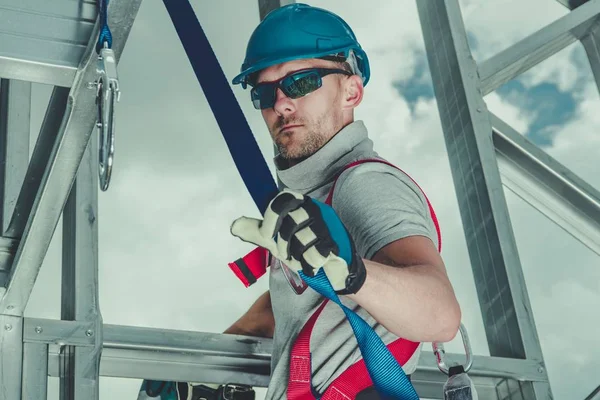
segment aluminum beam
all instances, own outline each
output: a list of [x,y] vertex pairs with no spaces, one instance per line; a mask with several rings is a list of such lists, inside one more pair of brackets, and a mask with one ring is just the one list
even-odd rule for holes
[[[118,376],[133,377],[136,366],[140,366],[144,375],[138,377],[153,379],[173,380],[173,374],[183,373],[188,381],[196,381],[222,383],[226,382],[251,384],[258,386],[266,386],[269,380],[270,368],[271,340],[246,336],[161,330],[144,328],[104,325],[104,348],[102,353],[101,374],[106,376],[111,370],[120,371]],[[202,370],[192,371],[190,364],[194,358],[200,361]],[[156,367],[155,361],[170,363],[173,369],[166,370]]]
[[[197,381],[219,383],[235,383],[248,384],[257,387],[267,387],[269,381],[272,340],[245,336],[179,331],[111,325],[105,325],[104,347],[101,358],[100,376],[181,381]],[[468,372],[476,384],[480,398],[491,399],[506,399],[501,395],[508,388],[518,388],[521,382],[544,381],[546,376],[541,362],[530,360],[518,360],[493,357],[473,356],[473,368]],[[431,351],[423,351],[417,370],[411,377],[420,397],[441,398],[442,388],[448,378],[438,370],[435,357]],[[48,357],[48,376],[60,376],[63,372],[60,347],[52,344],[53,337],[41,333],[37,339],[47,339],[50,346]],[[52,331],[60,331],[66,321],[26,320],[25,327],[54,325]],[[447,354],[450,359],[462,359],[463,355]],[[36,334],[27,329],[25,335],[27,340]],[[522,398],[514,396],[511,400],[518,400]]]
[[[270,377],[271,340],[244,336],[169,330],[109,325],[104,324],[104,339],[100,367],[100,376],[132,378],[141,378],[161,380],[194,381],[221,383],[227,382],[253,385],[257,387],[267,387]],[[52,345],[49,356],[49,376],[58,376],[62,372],[59,360],[60,349]]]
[[66,346],[64,350],[68,355],[64,361],[65,374],[61,378],[60,384],[61,400],[89,399],[95,400],[99,399],[99,373],[100,355],[102,348],[102,318],[99,307],[98,296],[98,228],[97,224],[98,194],[98,175],[97,171],[98,159],[98,145],[97,136],[93,135],[86,150],[75,182],[64,210],[63,223],[62,313],[61,320],[74,320],[90,324],[91,328],[87,329],[85,335],[93,340],[93,347],[85,347]]
[[481,92],[486,95],[565,48],[576,41],[581,39],[588,35],[592,27],[600,20],[600,0],[592,0],[563,17],[482,63],[478,69],[481,81]]
[[66,0],[41,1],[36,0],[3,0],[0,6],[0,77],[66,87],[70,87],[73,83],[79,66],[91,36],[97,16],[97,0],[82,0],[78,1]]
[[52,150],[62,123],[65,112],[68,99],[69,89],[57,87],[53,90],[41,128],[29,163],[24,181],[26,184],[21,186],[19,194],[15,206],[15,211],[12,216],[6,232],[6,236],[16,237],[20,238],[23,234],[33,206],[39,186],[52,153]]
[[[14,211],[17,198],[24,180],[29,160],[29,143],[31,108],[31,82],[11,81],[1,78],[0,83],[0,236],[6,236],[7,230]],[[15,236],[17,239],[21,236]]]
[[[97,80],[96,63],[97,57],[94,48],[96,34],[93,34],[82,63],[82,69],[77,73],[74,84],[71,90],[64,120],[52,151],[51,156],[36,196],[31,215],[15,258],[13,267],[10,274],[8,287],[0,303],[0,311],[12,315],[22,316],[25,308],[60,216],[73,182],[96,120],[95,90],[89,89],[89,83]],[[108,14],[113,33],[113,49],[118,60],[142,0],[129,0],[131,1],[110,2]],[[93,32],[98,32],[98,25]]]
[[491,112],[490,114],[493,129],[493,138],[498,158],[498,162],[503,178],[504,185],[597,254],[600,255],[600,192],[574,174],[568,169],[528,140]]
[[95,339],[88,331],[93,332],[94,324],[90,322],[69,321],[48,319],[30,318],[25,318],[23,333],[23,341],[26,343],[38,343],[53,344],[84,347],[93,347],[95,343]]
[[0,315],[0,399],[20,399],[21,395],[21,386],[22,382],[21,377],[23,361],[23,317],[19,317],[4,315]]
[[8,273],[13,262],[15,254],[17,250],[19,244],[19,240],[6,237],[0,237],[0,282],[5,283]]
[[[480,90],[476,64],[470,52],[458,0],[418,0],[417,5],[433,82],[460,210],[490,352],[492,356],[509,358],[543,360],[542,354],[510,219],[492,140],[492,128],[486,106]],[[544,381],[527,383],[525,389],[532,399],[545,399],[552,396],[547,377]]]
[[283,6],[296,3],[296,0],[258,0],[259,8],[259,12],[260,20],[263,20],[266,15],[273,10]]
[[590,393],[591,394],[587,396],[585,400],[600,400],[600,386],[597,387],[597,388]]
[[0,286],[5,287],[22,232],[10,232],[9,227],[12,217],[18,214],[17,199],[25,178],[29,156],[29,143],[31,104],[31,86],[30,82],[12,81],[1,79],[0,84]]
[[47,399],[48,367],[48,344],[25,343],[23,349],[23,365],[22,388],[22,395],[21,400],[43,400]]
[[593,76],[594,76],[599,91],[600,93],[600,22],[598,22],[594,28],[587,37],[583,38],[581,42],[587,54]]

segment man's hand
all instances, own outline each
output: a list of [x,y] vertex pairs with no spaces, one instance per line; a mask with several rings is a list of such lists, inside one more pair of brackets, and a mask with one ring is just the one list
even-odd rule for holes
[[269,204],[263,220],[244,217],[235,220],[231,227],[231,233],[243,240],[267,249],[275,257],[297,271],[302,270],[306,276],[313,277],[322,267],[334,290],[339,294],[356,293],[362,286],[366,277],[366,271],[363,261],[356,253],[354,242],[334,210],[326,204],[284,188]]

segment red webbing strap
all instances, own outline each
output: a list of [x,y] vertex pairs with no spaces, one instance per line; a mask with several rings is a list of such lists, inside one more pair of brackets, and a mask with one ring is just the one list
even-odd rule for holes
[[229,267],[245,286],[248,287],[256,282],[259,278],[265,274],[268,266],[269,258],[269,252],[265,248],[257,247],[245,256],[239,259],[234,262],[228,263]]
[[319,307],[308,320],[296,339],[290,354],[290,372],[287,390],[287,400],[315,400],[312,390],[312,384],[311,380],[312,374],[311,362],[310,343],[311,334],[316,321],[327,303],[329,299],[325,299]]
[[344,168],[338,175],[334,181],[332,187],[326,200],[326,204],[332,205],[331,204],[335,186],[337,182],[337,177],[343,172],[348,169],[357,165],[369,162],[377,162],[385,164],[397,169],[402,172],[412,180],[415,184],[422,192],[428,204],[432,219],[434,223],[436,229],[438,241],[438,251],[442,252],[441,251],[442,242],[441,236],[441,232],[438,220],[434,210],[425,193],[413,178],[401,169],[394,165],[384,160],[376,159],[363,159],[351,163],[344,167]]
[[[329,385],[324,394],[319,399],[323,400],[355,399],[358,394],[365,389],[374,385],[366,367],[364,360],[362,359],[355,363],[347,369]],[[401,366],[405,365],[410,359],[418,348],[419,343],[400,338],[386,346]]]

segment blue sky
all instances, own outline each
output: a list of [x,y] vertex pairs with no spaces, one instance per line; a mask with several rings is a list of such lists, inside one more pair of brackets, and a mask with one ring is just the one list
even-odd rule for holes
[[[532,115],[531,123],[526,131],[520,132],[537,145],[541,147],[548,147],[552,145],[552,140],[556,130],[577,117],[575,111],[583,99],[579,95],[585,85],[590,83],[593,78],[585,52],[580,43],[575,43],[569,56],[580,72],[576,77],[576,82],[574,88],[567,90],[561,89],[557,83],[550,81],[544,81],[529,87],[523,81],[522,75],[516,78],[498,88],[495,92],[505,101],[514,106],[519,108]],[[435,98],[425,52],[417,52],[416,57],[416,63],[413,74],[409,79],[393,82],[393,86],[397,89],[400,95],[404,97],[412,111],[419,100],[429,100]],[[479,42],[472,32],[468,31],[469,44],[474,52],[479,52]],[[535,74],[535,66],[531,72]]]
[[[105,323],[222,332],[267,288],[265,280],[247,290],[240,287],[226,265],[249,250],[229,234],[229,224],[241,215],[255,215],[255,208],[234,168],[210,110],[161,2],[143,2],[119,65],[119,74],[123,94],[119,108],[115,165],[110,190],[100,194],[99,232],[100,236],[100,302]],[[410,172],[427,192],[441,220],[445,243],[444,259],[463,310],[463,322],[467,326],[476,354],[487,355],[487,347],[436,104],[429,77],[415,1],[380,0],[377,7],[360,0],[320,0],[308,2],[340,13],[350,24],[370,56],[373,76],[356,117],[364,120],[380,154]],[[600,355],[593,333],[600,329],[598,320],[588,316],[600,309],[600,271],[597,257],[507,190],[507,199],[540,338],[556,399],[581,399],[600,383],[594,373],[600,366]],[[597,161],[600,99],[581,47],[575,44],[485,98],[488,108],[599,189],[600,170]],[[567,10],[552,0],[501,0],[500,11],[492,9],[485,0],[460,0],[461,7],[476,61],[481,62],[565,14]],[[224,0],[220,2],[191,1],[227,76],[232,78],[239,70],[247,39],[259,18],[255,0]],[[50,318],[60,317],[60,229],[59,225],[27,310],[27,316]],[[268,161],[273,148],[260,115],[252,108],[247,93],[237,87],[233,90]],[[139,381],[102,378],[101,399],[133,398]],[[34,86],[32,143],[44,114],[50,90],[46,87]],[[459,340],[445,346],[450,351],[461,352]],[[50,384],[51,393],[57,394],[56,378]]]

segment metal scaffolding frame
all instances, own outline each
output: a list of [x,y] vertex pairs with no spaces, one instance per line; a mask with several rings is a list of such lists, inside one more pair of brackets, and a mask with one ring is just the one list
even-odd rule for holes
[[[48,376],[59,377],[61,399],[98,399],[99,376],[246,384],[265,388],[269,383],[271,340],[253,337],[109,325],[103,323],[98,304],[98,250],[97,243],[98,151],[94,134],[96,122],[96,92],[90,84],[97,79],[95,45],[99,30],[95,0],[66,1],[2,0],[0,19],[0,181],[0,399],[46,399]],[[569,14],[478,65],[471,54],[458,0],[417,0],[423,35],[491,356],[474,356],[471,374],[481,399],[552,399],[552,395],[502,187],[503,184],[591,249],[600,255],[600,193],[489,111],[482,97],[578,40],[584,45],[596,82],[600,88],[600,0],[557,0],[571,10]],[[24,318],[24,310],[61,214],[63,218],[62,320]],[[109,3],[109,22],[113,28],[114,51],[118,61],[142,0],[118,0]],[[424,352],[412,380],[421,398],[440,398],[446,378],[438,369],[433,353]],[[55,85],[35,148],[29,158],[31,82]],[[260,19],[273,9],[294,0],[259,0]]]

